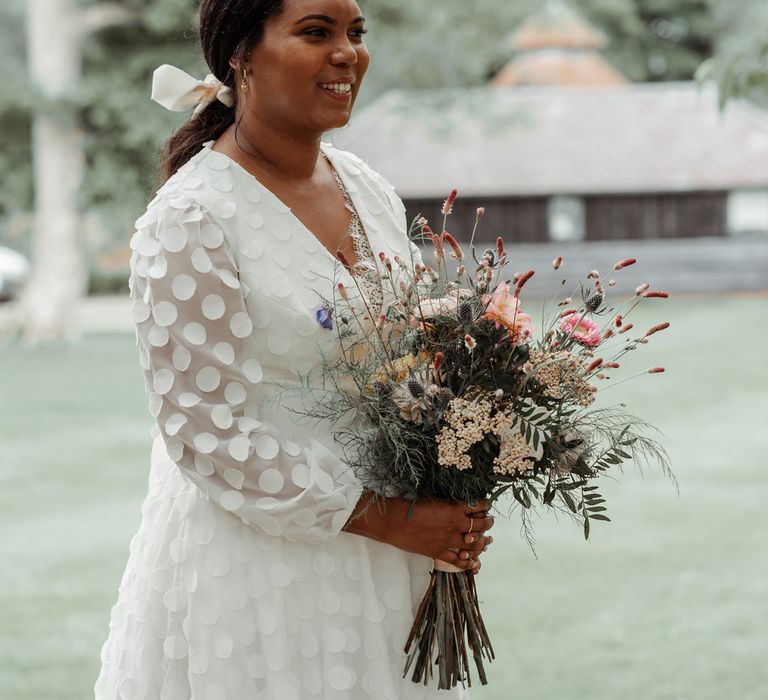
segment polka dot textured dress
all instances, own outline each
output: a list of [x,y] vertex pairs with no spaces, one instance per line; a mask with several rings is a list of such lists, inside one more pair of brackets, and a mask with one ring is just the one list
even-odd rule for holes
[[[335,279],[353,288],[353,280],[288,207],[246,171],[208,143],[163,186],[138,222],[132,239],[131,280],[132,313],[154,428],[148,490],[110,620],[95,691],[96,700],[239,700],[467,698],[465,690],[439,691],[402,680],[403,646],[417,606],[428,584],[431,560],[342,530],[363,489],[343,460],[329,427],[307,422],[293,412],[284,390],[320,364],[321,353],[335,350],[335,335],[320,325],[315,314],[324,298],[331,298]],[[404,208],[390,184],[354,155],[324,143],[320,145],[359,220],[374,258],[365,255],[368,278],[377,273],[379,251],[409,259]]]

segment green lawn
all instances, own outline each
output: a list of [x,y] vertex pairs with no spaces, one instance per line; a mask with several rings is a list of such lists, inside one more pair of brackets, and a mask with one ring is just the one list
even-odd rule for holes
[[[545,515],[536,525],[538,560],[519,536],[519,516],[498,520],[478,585],[498,659],[489,670],[490,686],[473,689],[473,700],[763,700],[768,697],[768,465],[768,376],[761,361],[768,343],[766,297],[696,298],[649,304],[634,316],[638,327],[669,319],[673,328],[657,336],[631,363],[641,369],[659,364],[669,368],[665,375],[647,376],[605,392],[603,400],[625,399],[630,409],[660,427],[681,486],[680,497],[658,470],[641,475],[631,467],[604,485],[612,523],[596,523],[589,543],[568,519]],[[150,423],[132,334],[90,335],[77,345],[40,348],[2,347],[0,450],[0,698],[4,700],[82,700],[91,697],[109,617],[146,486]]]

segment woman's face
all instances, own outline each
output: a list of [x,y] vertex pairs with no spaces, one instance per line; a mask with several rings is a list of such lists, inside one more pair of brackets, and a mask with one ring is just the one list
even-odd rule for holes
[[[365,21],[355,0],[285,0],[283,12],[267,21],[262,40],[251,52],[247,62],[249,91],[245,104],[245,119],[256,119],[276,126],[280,130],[311,137],[347,123],[369,63],[369,55],[363,39]],[[242,68],[237,75],[236,84],[240,90]]]

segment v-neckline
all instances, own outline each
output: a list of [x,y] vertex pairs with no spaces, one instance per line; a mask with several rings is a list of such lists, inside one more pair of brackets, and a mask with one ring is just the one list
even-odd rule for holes
[[[209,140],[203,144],[208,151],[226,159],[231,164],[254,182],[270,197],[286,211],[303,231],[307,235],[319,246],[330,260],[339,265],[343,272],[352,277],[352,270],[346,268],[339,258],[334,255],[292,210],[287,204],[253,174],[224,152],[220,151],[214,151],[212,147],[214,140]],[[339,178],[358,216],[361,227],[366,228],[359,212],[360,210],[348,185],[339,169],[331,156],[326,150],[321,140],[320,149]],[[352,265],[353,270],[358,261],[356,260]]]

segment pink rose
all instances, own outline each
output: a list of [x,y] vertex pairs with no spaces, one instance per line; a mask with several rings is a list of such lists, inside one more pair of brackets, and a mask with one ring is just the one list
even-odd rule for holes
[[520,335],[524,339],[535,334],[531,316],[521,311],[519,299],[513,296],[506,282],[502,282],[496,288],[493,294],[484,296],[483,300],[487,305],[483,318],[494,321],[498,329],[502,325],[507,328],[515,343]]
[[561,330],[577,341],[589,347],[596,347],[601,341],[601,336],[599,328],[597,324],[587,317],[583,317],[581,313],[575,311],[561,318],[560,325]]
[[456,312],[458,304],[457,296],[453,295],[434,299],[427,299],[420,302],[418,306],[420,316],[427,318],[431,318],[440,315],[450,315]]

